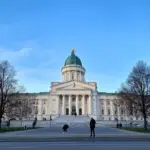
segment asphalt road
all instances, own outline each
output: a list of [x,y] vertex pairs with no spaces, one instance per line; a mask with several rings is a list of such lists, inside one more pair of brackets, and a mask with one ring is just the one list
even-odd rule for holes
[[19,149],[17,150],[47,150],[51,149],[58,150],[67,150],[65,149],[71,150],[69,149],[74,150],[80,149],[85,150],[105,150],[138,150],[149,149],[150,147],[150,143],[148,142],[118,142],[116,141],[110,142],[106,141],[108,142],[0,142],[0,149],[5,150],[15,149],[15,150]]

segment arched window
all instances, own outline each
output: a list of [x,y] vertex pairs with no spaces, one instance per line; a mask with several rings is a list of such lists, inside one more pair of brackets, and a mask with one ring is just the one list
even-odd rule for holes
[[117,107],[115,107],[115,115],[117,115]]
[[110,105],[110,101],[108,99],[107,104],[108,105]]
[[108,115],[110,115],[110,108],[108,108]]
[[72,72],[72,80],[74,80],[74,72]]
[[122,107],[121,109],[121,115],[125,114],[124,113],[124,111]]
[[79,72],[77,72],[77,80],[79,80]]
[[104,109],[102,107],[102,114],[104,114]]
[[43,113],[41,114],[45,115],[45,108],[43,108]]

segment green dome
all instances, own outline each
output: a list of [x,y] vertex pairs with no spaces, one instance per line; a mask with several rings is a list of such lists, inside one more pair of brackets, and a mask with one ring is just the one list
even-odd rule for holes
[[82,66],[81,59],[80,61],[79,57],[76,56],[74,52],[74,50],[72,50],[72,52],[70,56],[66,59],[65,64],[64,66],[69,65],[78,65]]

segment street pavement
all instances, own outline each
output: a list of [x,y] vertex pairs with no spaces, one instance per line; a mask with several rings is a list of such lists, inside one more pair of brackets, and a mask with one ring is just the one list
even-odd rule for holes
[[148,142],[120,142],[116,141],[110,142],[84,142],[80,141],[82,142],[1,142],[0,145],[0,149],[5,150],[15,149],[24,150],[47,150],[51,149],[58,150],[64,150],[68,149],[75,150],[79,149],[86,150],[121,150],[140,150],[149,149],[150,147],[150,143]]
[[[84,141],[91,141],[91,138],[89,138],[90,134],[90,131],[88,127],[77,127],[69,128],[67,134],[63,134],[62,129],[58,127],[51,127],[49,128],[43,128],[32,130],[20,131],[16,132],[0,133],[0,142],[4,142],[2,141],[9,142],[11,141],[16,142],[21,142],[26,141],[26,142],[30,141],[34,142],[37,141],[41,142],[48,141],[46,142],[62,141]],[[134,141],[138,140],[139,141],[150,141],[150,134],[139,133],[126,131],[117,129],[116,128],[102,127],[98,127],[94,130],[96,130],[96,134],[95,141],[116,141],[114,140],[121,141],[130,141],[130,140]]]
[[[0,133],[0,137],[3,136],[29,136],[27,137],[32,136],[42,136],[40,137],[45,136],[45,137],[48,136],[61,136],[62,134],[62,128],[58,127],[51,127],[47,128],[43,128],[32,130],[21,131],[15,132]],[[96,135],[123,135],[121,134],[128,135],[134,135],[138,134],[138,135],[142,133],[129,132],[129,131],[120,130],[115,128],[103,127],[98,127],[96,128],[95,129]],[[90,133],[90,129],[87,127],[75,127],[73,128],[69,128],[67,134],[68,135],[88,135],[89,137]]]

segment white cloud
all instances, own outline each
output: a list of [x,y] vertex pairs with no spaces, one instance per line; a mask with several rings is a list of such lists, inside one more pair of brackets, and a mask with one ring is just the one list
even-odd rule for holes
[[15,50],[10,50],[4,49],[0,49],[0,60],[9,60],[13,65],[19,61],[21,61],[23,57],[28,56],[29,56],[29,55],[32,50],[32,48],[21,48],[23,49]]
[[32,48],[23,48],[19,50],[20,56],[24,56],[29,55],[32,50]]
[[50,82],[54,80],[60,80],[61,78],[60,70],[58,68],[54,69],[56,67],[52,66],[56,61],[55,57],[56,58],[57,57],[56,52],[55,50],[49,51],[51,50],[37,51],[40,49],[34,47],[34,49],[30,47],[25,47],[18,50],[12,50],[0,49],[0,60],[9,60],[10,62],[15,68],[17,72],[17,78],[19,82],[19,84],[24,85],[28,92],[47,91],[48,88],[50,88]]

